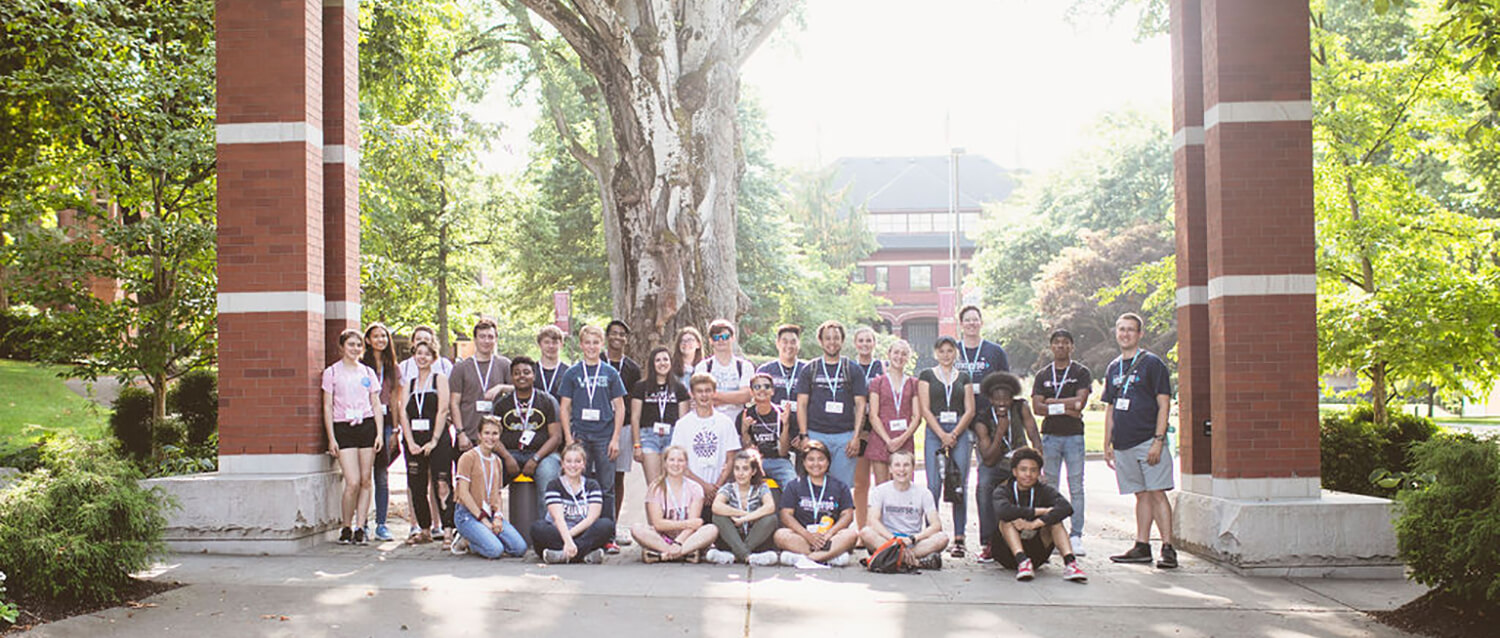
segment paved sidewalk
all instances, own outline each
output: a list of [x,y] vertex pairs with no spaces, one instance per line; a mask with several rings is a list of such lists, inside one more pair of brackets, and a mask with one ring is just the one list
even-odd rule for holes
[[[174,634],[284,636],[552,636],[627,638],[670,635],[699,636],[985,636],[1138,635],[1165,636],[1405,636],[1372,620],[1360,610],[1393,609],[1420,594],[1423,588],[1404,581],[1244,578],[1185,553],[1181,570],[1111,564],[1106,557],[1129,546],[1130,500],[1113,493],[1113,475],[1100,463],[1089,463],[1090,556],[1080,559],[1091,578],[1087,586],[1062,581],[1057,558],[1030,583],[1016,583],[1011,573],[969,559],[945,562],[944,570],[913,575],[873,575],[855,567],[810,571],[781,567],[641,564],[635,546],[599,566],[544,566],[532,560],[452,557],[433,545],[409,548],[394,541],[364,548],[329,545],[294,557],[171,556],[150,575],[189,584],[147,600],[155,607],[111,610],[43,626],[27,636],[157,636]],[[638,503],[642,485],[634,479],[629,503]]]

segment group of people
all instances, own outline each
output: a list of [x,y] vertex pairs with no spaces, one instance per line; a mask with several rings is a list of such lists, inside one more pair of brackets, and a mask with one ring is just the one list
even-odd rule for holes
[[[671,347],[656,347],[639,364],[625,353],[631,329],[623,320],[578,331],[581,360],[568,366],[560,360],[565,334],[549,325],[536,335],[540,358],[499,356],[495,323],[481,319],[473,328],[474,355],[454,364],[440,355],[430,327],[412,331],[411,357],[397,364],[390,331],[378,323],[340,335],[341,358],[323,373],[325,431],[344,478],[340,543],[392,540],[388,525],[388,466],[404,456],[413,521],[409,544],[441,541],[455,552],[495,558],[534,551],[543,561],[597,563],[622,545],[639,544],[643,561],[781,564],[810,568],[846,565],[859,544],[874,552],[896,540],[925,569],[940,568],[942,553],[964,558],[969,466],[976,455],[981,562],[998,561],[1026,581],[1055,551],[1063,556],[1065,579],[1087,580],[1075,557],[1084,554],[1083,413],[1094,383],[1089,369],[1072,359],[1073,335],[1062,329],[1051,335],[1052,364],[1036,374],[1028,397],[998,344],[980,338],[980,309],[969,305],[959,312],[962,338],[940,337],[934,346],[935,366],[911,376],[912,347],[901,339],[887,346],[887,360],[875,358],[876,335],[870,327],[854,330],[854,357],[844,356],[845,326],[832,320],[815,330],[822,357],[800,361],[802,328],[787,324],[776,329],[777,359],[757,367],[736,353],[736,328],[727,320],[678,332]],[[1138,543],[1115,562],[1152,562],[1149,528],[1155,522],[1164,539],[1158,567],[1177,566],[1170,540],[1171,459],[1164,445],[1171,391],[1168,370],[1158,357],[1139,348],[1142,320],[1128,313],[1115,324],[1122,355],[1109,365],[1104,383],[1106,460],[1116,471],[1120,490],[1137,496]],[[502,507],[506,485],[532,480],[539,496],[529,544]],[[627,473],[638,463],[646,481],[645,522],[617,532]],[[914,485],[915,435],[923,429],[926,490]],[[945,530],[938,506],[951,502],[954,530]],[[376,502],[374,531],[366,520],[371,496]],[[1066,477],[1070,499],[1055,489]]]

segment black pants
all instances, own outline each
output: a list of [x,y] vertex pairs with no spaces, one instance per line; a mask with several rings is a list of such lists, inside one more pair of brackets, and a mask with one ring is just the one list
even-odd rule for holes
[[[436,494],[439,477],[433,458],[439,453],[436,445],[430,454],[413,454],[407,449],[406,457],[408,495],[419,529],[426,530],[432,526],[432,514],[428,501],[429,490]],[[420,445],[425,445],[432,440],[432,432],[413,432],[413,439]],[[452,520],[452,511],[440,503],[440,515],[446,520]],[[448,472],[443,472],[444,480],[452,474]],[[445,433],[439,438],[440,442],[447,438]]]
[[[572,562],[579,562],[587,554],[596,549],[601,549],[615,537],[615,524],[613,520],[601,516],[589,527],[573,539],[579,551]],[[532,544],[538,556],[542,556],[542,551],[550,549],[562,550],[564,546],[564,538],[553,523],[543,519],[535,522],[531,529]]]
[[455,502],[455,495],[452,477],[454,464],[458,456],[448,429],[444,428],[439,436],[438,443],[430,454],[428,461],[432,479],[431,483],[434,487],[439,484],[447,486],[447,497],[438,500],[440,520],[445,529],[454,529],[453,515]]

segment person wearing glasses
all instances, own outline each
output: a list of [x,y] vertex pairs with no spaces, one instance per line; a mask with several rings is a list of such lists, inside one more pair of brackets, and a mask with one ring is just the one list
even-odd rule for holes
[[756,368],[748,360],[734,354],[735,342],[735,327],[727,320],[719,319],[711,323],[708,329],[712,355],[699,362],[694,369],[694,374],[708,374],[715,380],[716,388],[713,400],[715,410],[729,418],[732,423],[736,422],[745,405],[750,401],[751,395],[749,388],[750,378]]
[[776,385],[768,373],[758,372],[751,377],[750,385],[753,401],[752,406],[744,412],[741,422],[741,440],[744,448],[754,448],[760,452],[760,462],[765,474],[779,486],[790,484],[797,476],[788,456],[791,443],[789,415],[783,408],[772,401]]

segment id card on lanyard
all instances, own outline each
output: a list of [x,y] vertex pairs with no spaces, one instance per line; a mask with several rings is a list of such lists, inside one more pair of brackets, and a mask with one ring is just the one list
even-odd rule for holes
[[833,376],[829,376],[826,365],[826,359],[820,359],[819,362],[830,392],[830,400],[826,401],[824,411],[828,414],[844,414],[844,403],[837,400],[842,383],[842,377],[843,359],[841,358],[836,368]]
[[[1068,375],[1071,371],[1072,363],[1070,360],[1063,373],[1063,377],[1059,382],[1055,365],[1050,367],[1054,394],[1054,399],[1060,399],[1063,392],[1063,388],[1068,381]],[[1066,404],[1056,403],[1047,404],[1048,416],[1066,414]]]
[[1114,409],[1118,411],[1129,411],[1131,402],[1127,395],[1133,383],[1133,374],[1141,352],[1139,349],[1132,358],[1130,366],[1127,368],[1123,359],[1120,360],[1121,374],[1115,382],[1121,386],[1120,394],[1114,403]]
[[493,402],[485,398],[488,392],[489,386],[489,381],[493,368],[494,358],[488,360],[485,371],[481,373],[477,359],[470,359],[473,361],[475,370],[481,386],[481,393],[480,397],[475,404],[477,411],[481,413],[493,413]]
[[580,418],[585,421],[597,422],[602,420],[602,410],[593,407],[597,389],[596,385],[602,378],[603,361],[599,363],[592,380],[589,376],[586,363],[581,362],[583,382],[586,394],[588,407],[581,409]]

